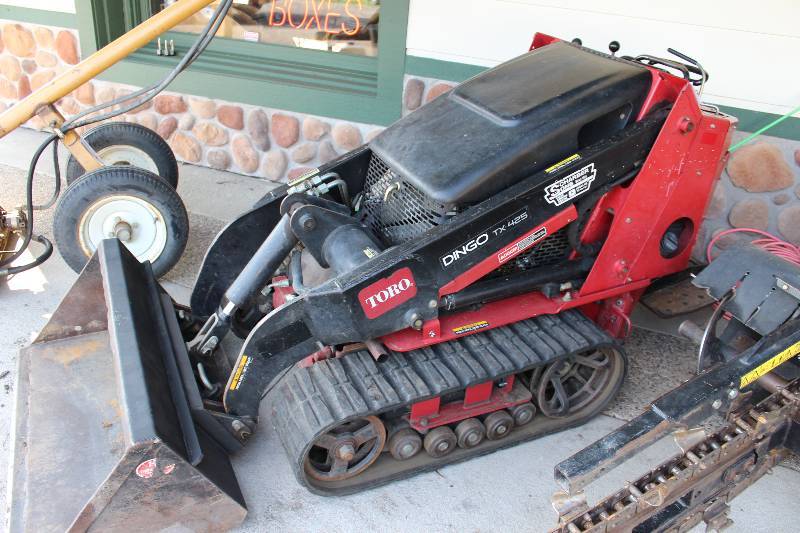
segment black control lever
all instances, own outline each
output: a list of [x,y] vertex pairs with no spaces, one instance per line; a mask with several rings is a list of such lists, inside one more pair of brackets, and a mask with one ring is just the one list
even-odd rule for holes
[[[686,66],[689,71],[702,77],[701,83],[705,83],[709,78],[708,74],[698,61],[672,48],[668,48],[667,51],[679,58],[688,63]],[[693,79],[693,84],[698,85]]]

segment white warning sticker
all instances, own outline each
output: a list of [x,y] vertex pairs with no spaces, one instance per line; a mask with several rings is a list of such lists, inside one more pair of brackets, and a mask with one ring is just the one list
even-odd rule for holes
[[501,264],[518,255],[528,248],[529,248],[547,236],[548,232],[546,227],[542,226],[521,239],[508,246],[497,253],[497,261]]
[[594,163],[591,163],[564,177],[559,179],[545,188],[545,201],[556,206],[560,206],[570,201],[589,190],[592,183],[595,180],[597,173]]

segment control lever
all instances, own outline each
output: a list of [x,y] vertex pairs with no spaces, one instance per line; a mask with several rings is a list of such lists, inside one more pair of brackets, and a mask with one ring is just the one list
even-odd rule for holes
[[[707,72],[698,61],[672,48],[668,48],[667,51],[679,58],[688,63],[687,67],[689,71],[700,76],[701,76],[700,85],[700,94],[702,94],[702,87],[709,78],[709,76]],[[697,85],[696,80],[692,80],[694,84]]]

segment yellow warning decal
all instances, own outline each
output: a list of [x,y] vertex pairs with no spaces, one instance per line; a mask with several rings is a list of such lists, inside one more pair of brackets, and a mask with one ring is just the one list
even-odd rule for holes
[[576,153],[561,161],[545,169],[545,173],[551,174],[559,170],[576,161],[581,159],[580,155]]
[[246,355],[242,355],[239,360],[237,367],[230,384],[229,390],[237,390],[241,382],[242,376],[249,362],[250,358]]
[[471,332],[488,327],[489,323],[486,321],[480,321],[460,326],[453,329],[453,333],[458,334],[468,333]]
[[313,168],[308,171],[304,173],[299,176],[294,180],[288,183],[289,187],[293,187],[305,181],[310,177],[314,176],[314,175],[319,173],[319,168]]
[[740,380],[740,389],[744,388],[763,376],[794,357],[800,354],[800,341],[791,346],[742,376]]

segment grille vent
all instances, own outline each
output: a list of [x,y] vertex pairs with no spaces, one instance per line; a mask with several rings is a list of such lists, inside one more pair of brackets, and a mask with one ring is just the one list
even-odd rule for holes
[[566,226],[553,234],[546,238],[527,252],[520,255],[513,260],[501,266],[496,272],[500,275],[506,275],[538,267],[554,265],[562,262],[566,260],[571,249],[569,243]]
[[362,210],[365,224],[387,245],[396,245],[413,239],[443,221],[446,213],[445,206],[433,201],[412,185],[407,183],[378,156],[372,153],[365,184]]
[[[373,153],[371,157],[364,189],[364,195],[361,206],[362,220],[385,245],[396,245],[411,240],[444,221],[447,213],[447,207],[432,200],[414,186],[406,182],[379,157]],[[566,228],[562,228],[526,252],[498,269],[497,274],[504,275],[533,268],[557,264],[567,259],[570,249]]]

